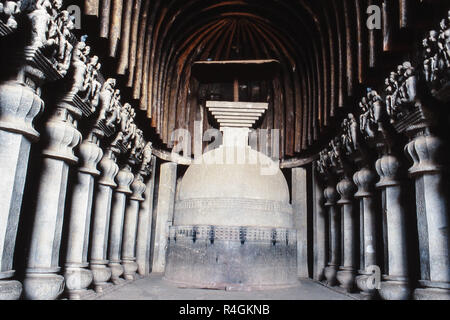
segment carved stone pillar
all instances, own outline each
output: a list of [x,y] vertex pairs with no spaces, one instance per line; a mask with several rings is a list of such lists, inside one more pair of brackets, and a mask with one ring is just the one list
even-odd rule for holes
[[131,195],[132,193],[130,186],[134,179],[134,177],[130,165],[126,164],[119,172],[116,178],[118,186],[114,192],[112,209],[111,214],[110,232],[108,252],[109,264],[112,274],[112,281],[116,284],[120,284],[124,280],[119,278],[123,275],[124,269],[121,258],[122,254],[122,243],[124,219],[125,212],[127,201],[127,195]]
[[346,289],[348,292],[352,292],[355,286],[356,272],[355,268],[356,262],[356,249],[355,220],[354,209],[353,205],[355,190],[356,189],[354,184],[346,175],[337,185],[337,190],[341,197],[337,204],[342,205],[341,214],[342,214],[341,219],[342,223],[341,227],[342,233],[342,260],[341,265],[337,274],[337,279],[339,282],[341,287]]
[[58,265],[67,185],[69,165],[77,163],[78,160],[73,153],[73,149],[78,145],[82,137],[77,128],[77,122],[75,118],[81,117],[81,111],[73,107],[68,103],[63,102],[56,107],[51,117],[46,124],[46,131],[47,145],[43,152],[43,164],[38,187],[35,217],[32,231],[31,242],[24,286],[25,298],[30,299],[56,299],[62,292],[64,288],[64,277],[58,274],[60,269]]
[[401,198],[402,188],[401,183],[398,179],[400,168],[400,162],[396,156],[387,154],[381,157],[376,163],[376,170],[381,179],[375,186],[382,190],[382,208],[385,215],[385,242],[388,252],[386,269],[386,273],[381,284],[381,288],[379,292],[382,298],[386,300],[406,300],[410,298],[410,287],[408,277],[408,264],[405,208],[402,204]]
[[172,223],[174,209],[177,175],[177,165],[174,163],[162,163],[160,170],[159,189],[156,218],[155,237],[155,242],[153,262],[153,266],[152,271],[156,273],[161,273],[165,272],[167,242],[169,235],[169,228]]
[[[147,183],[146,189],[144,195],[145,201],[141,203],[139,214],[136,248],[136,261],[138,265],[138,274],[141,276],[148,276],[150,273],[150,269],[151,233],[153,213],[154,186],[155,180],[155,171],[153,168],[150,178]],[[151,161],[155,164],[155,158]]]
[[119,171],[119,167],[116,163],[116,155],[120,151],[113,147],[107,150],[100,162],[100,166],[102,174],[97,186],[95,203],[93,213],[94,213],[93,224],[91,228],[92,237],[90,261],[90,268],[93,274],[95,288],[96,292],[101,293],[109,286],[108,282],[111,277],[111,270],[108,266],[107,253],[107,249],[109,230],[111,205],[113,190],[117,185],[114,180]]
[[[0,160],[1,164],[0,175],[2,182],[0,189],[0,300],[15,300],[21,296],[22,286],[18,281],[11,280],[15,273],[13,269],[13,258],[28,165],[31,144],[39,138],[39,133],[33,128],[33,120],[43,111],[44,104],[40,97],[41,87],[44,82],[51,80],[59,80],[67,73],[67,66],[60,65],[61,59],[50,50],[40,50],[50,35],[45,29],[49,22],[53,22],[52,28],[57,24],[48,11],[31,6],[25,6],[17,1],[2,1],[2,18],[0,22],[0,45],[3,59],[1,67],[2,81],[0,85]],[[60,18],[54,33],[65,30],[70,27]],[[52,2],[51,6],[55,16],[61,13],[60,7]],[[68,44],[64,53],[65,57],[70,56],[71,50]],[[59,43],[65,42],[64,35],[60,34]],[[42,28],[37,31],[36,24],[38,19]],[[35,39],[42,39],[41,46]]]
[[317,281],[322,281],[324,277],[324,270],[328,261],[327,252],[327,244],[326,221],[327,216],[324,206],[324,191],[321,183],[319,180],[319,173],[318,175],[316,164],[313,164],[312,178],[313,215],[313,226],[314,252],[314,279]]
[[14,275],[13,260],[16,238],[28,166],[31,143],[39,138],[39,134],[33,127],[32,121],[42,110],[44,103],[33,89],[18,82],[11,82],[0,84],[0,161],[1,165],[0,174],[2,181],[0,187],[0,300],[16,300],[21,296],[22,286],[18,281],[10,280]]
[[337,203],[339,196],[336,189],[334,180],[330,180],[328,183],[328,187],[325,189],[324,194],[326,201],[325,205],[328,209],[329,217],[329,261],[327,266],[325,269],[325,276],[327,280],[327,284],[330,286],[337,286],[337,271],[340,264],[341,248],[340,213],[337,207]]
[[358,288],[362,291],[362,295],[366,296],[366,298],[372,298],[377,292],[374,284],[369,284],[369,277],[374,275],[370,267],[378,266],[377,259],[377,246],[376,211],[374,195],[373,191],[377,177],[376,173],[369,166],[365,166],[354,175],[353,179],[358,188],[355,198],[359,199],[360,209],[360,228],[361,232],[360,237],[361,241],[360,252],[360,268],[359,275],[356,280]]
[[126,280],[135,280],[136,276],[136,272],[138,269],[138,265],[136,261],[136,242],[138,227],[138,218],[140,204],[145,200],[141,195],[145,192],[146,186],[143,181],[141,173],[136,175],[131,187],[133,193],[129,200],[129,204],[126,210],[124,226],[123,249],[122,256],[124,271],[124,276]]
[[420,251],[421,267],[421,280],[419,281],[421,288],[417,289],[414,294],[415,299],[450,299],[450,277],[449,246],[449,237],[448,233],[449,227],[448,192],[445,174],[445,156],[448,152],[442,140],[426,129],[420,133],[405,147],[406,152],[414,162],[413,166],[409,169],[410,176],[415,179]]
[[305,168],[292,168],[292,203],[294,211],[294,227],[298,230],[297,235],[297,276],[300,278],[309,278],[308,265],[307,217],[308,208],[307,193],[307,172]]
[[80,146],[79,151],[80,157],[82,164],[78,171],[76,183],[73,188],[73,194],[70,212],[70,219],[68,233],[68,244],[65,267],[66,288],[69,294],[69,299],[80,299],[89,292],[87,290],[93,279],[92,271],[88,269],[89,264],[87,259],[91,216],[95,182],[95,177],[100,175],[97,166],[103,156],[103,151],[99,146],[100,142],[99,137],[103,136],[102,132],[98,130],[94,130]]

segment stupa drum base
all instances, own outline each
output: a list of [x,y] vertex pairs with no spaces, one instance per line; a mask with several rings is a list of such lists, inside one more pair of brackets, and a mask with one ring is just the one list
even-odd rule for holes
[[219,290],[262,290],[289,287],[296,284],[297,258],[296,230],[287,229],[200,226],[202,227],[171,227],[166,262],[165,279],[181,287],[218,289]]

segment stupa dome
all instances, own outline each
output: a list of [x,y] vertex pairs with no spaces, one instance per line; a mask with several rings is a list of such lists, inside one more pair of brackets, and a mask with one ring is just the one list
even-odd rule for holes
[[[278,201],[287,203],[290,199],[288,186],[284,176],[280,169],[270,172],[268,165],[263,165],[260,163],[268,163],[273,161],[266,156],[248,147],[244,148],[227,148],[221,147],[217,150],[213,150],[203,155],[201,163],[192,165],[189,167],[184,176],[180,188],[178,200],[217,198],[237,198],[244,199]],[[227,154],[234,151],[239,152],[245,152],[247,160],[242,164],[227,164],[226,161]],[[224,160],[222,164],[217,164],[215,160],[216,154],[224,151]],[[257,159],[257,163],[248,161],[249,158]]]
[[205,153],[199,163],[190,166],[183,177],[176,202],[174,221],[174,225],[200,225],[261,227],[280,228],[292,228],[293,224],[288,185],[284,176],[277,164],[268,157],[246,146],[238,147],[222,147]]

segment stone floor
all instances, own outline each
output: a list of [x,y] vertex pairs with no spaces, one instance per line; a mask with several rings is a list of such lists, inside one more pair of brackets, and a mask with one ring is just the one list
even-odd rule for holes
[[242,292],[236,292],[212,290],[188,289],[178,288],[162,279],[162,275],[152,275],[148,278],[144,278],[124,285],[112,292],[106,294],[98,298],[98,300],[350,300],[352,297],[325,287],[320,284],[310,280],[300,280],[298,286],[287,289],[266,291]]

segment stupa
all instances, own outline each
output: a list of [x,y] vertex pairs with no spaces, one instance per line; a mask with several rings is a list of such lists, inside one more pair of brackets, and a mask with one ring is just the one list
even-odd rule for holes
[[[268,108],[268,103],[261,103],[232,101],[207,101],[206,106],[220,125],[220,129],[223,133],[223,143],[220,147],[205,154],[187,169],[180,186],[175,205],[173,225],[170,229],[166,261],[165,278],[181,287],[233,290],[261,290],[291,286],[296,283],[297,257],[296,236],[288,186],[285,177],[277,165],[271,158],[251,148],[248,144],[248,136],[251,129]],[[229,71],[231,64],[237,71],[239,62],[207,62],[203,67],[212,66],[218,71],[221,65]],[[244,69],[249,66],[254,70],[263,69],[266,62],[259,61],[254,63],[247,61],[240,66]],[[273,68],[274,61],[267,62]]]

